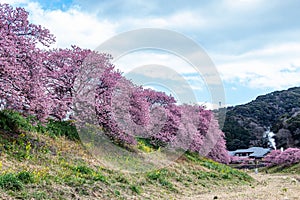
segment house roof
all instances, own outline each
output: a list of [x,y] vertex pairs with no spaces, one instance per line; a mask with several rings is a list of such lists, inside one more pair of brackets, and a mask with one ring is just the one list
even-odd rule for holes
[[265,156],[265,155],[271,151],[269,148],[255,147],[250,147],[252,148],[244,149],[240,149],[233,151],[229,151],[229,155],[233,156],[237,154],[238,153],[250,153],[249,157],[254,157],[261,158]]

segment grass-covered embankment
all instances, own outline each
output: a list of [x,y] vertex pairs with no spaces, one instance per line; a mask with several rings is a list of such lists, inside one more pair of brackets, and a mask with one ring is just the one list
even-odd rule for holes
[[268,173],[281,173],[292,174],[296,174],[300,175],[300,163],[296,163],[298,164],[294,164],[290,166],[283,166],[281,165],[269,167],[265,168],[264,171]]
[[[66,130],[72,130],[71,127],[63,127],[64,131],[61,130],[60,124],[57,125],[53,123],[44,127],[42,132],[33,127],[24,119],[21,116],[17,115],[12,118],[16,121],[5,128],[2,122],[0,134],[0,199],[76,199],[74,198],[86,199],[179,199],[183,197],[192,196],[214,191],[216,188],[223,187],[237,186],[243,184],[251,184],[252,178],[243,172],[239,171],[205,158],[201,158],[196,154],[187,153],[167,167],[142,173],[126,173],[106,168],[96,159],[82,146],[81,142],[74,137]],[[11,130],[12,126],[16,130]]]

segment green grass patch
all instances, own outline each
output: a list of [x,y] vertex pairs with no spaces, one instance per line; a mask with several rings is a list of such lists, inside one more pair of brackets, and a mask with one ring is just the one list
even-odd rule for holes
[[3,130],[11,133],[11,135],[15,134],[19,134],[25,131],[33,131],[41,133],[46,133],[50,136],[53,137],[57,137],[64,136],[71,140],[79,140],[80,138],[77,131],[76,127],[73,122],[74,121],[68,120],[70,121],[58,121],[51,119],[50,119],[45,123],[43,124],[38,121],[34,116],[24,116],[21,114],[15,111],[9,110],[4,110],[0,111],[0,130]]
[[142,190],[140,186],[134,185],[130,185],[130,187],[129,188],[135,193],[139,195],[142,193]]
[[25,184],[34,183],[35,177],[34,179],[34,174],[30,172],[26,171],[22,171],[18,173],[16,177],[22,182]]
[[152,143],[151,145],[150,139],[144,138],[136,138],[138,143],[137,144],[138,149],[139,149],[144,152],[147,153],[153,152],[157,150],[159,148],[156,148]]
[[80,165],[72,167],[72,169],[74,172],[86,175],[92,175],[94,171],[94,170],[87,166],[83,165]]
[[76,141],[80,139],[76,127],[72,121],[61,121],[49,120],[44,128],[42,132],[47,132],[50,136],[54,137],[58,137],[63,136],[67,137],[68,139]]
[[103,183],[108,183],[108,178],[101,173],[102,172],[97,172],[95,175],[94,173],[93,180],[98,181],[105,182]]
[[290,166],[281,166],[281,165],[269,167],[264,168],[263,171],[270,173],[285,173],[296,174],[300,174],[300,163],[295,164]]
[[171,181],[168,179],[172,177],[172,174],[168,171],[170,170],[165,169],[161,169],[159,170],[155,170],[147,173],[146,175],[147,179],[151,181],[155,181],[159,183],[162,186],[170,190],[176,192],[174,191],[178,191],[177,190],[173,185]]
[[9,110],[3,110],[1,111],[0,112],[0,129],[10,132],[15,133],[19,133],[23,130],[24,131],[33,131],[35,130],[33,125],[32,124],[33,117],[29,117],[27,118],[23,116],[19,113],[15,111]]
[[0,188],[4,189],[5,190],[19,191],[23,189],[24,188],[24,184],[22,182],[15,174],[11,173],[7,173],[7,174],[0,175]]
[[19,191],[23,189],[26,184],[34,183],[35,181],[35,177],[33,173],[32,172],[24,171],[20,171],[22,172],[14,173],[5,173],[0,175],[0,188],[5,189],[3,190]]
[[236,169],[234,169],[226,165],[222,164],[219,163],[209,159],[201,157],[197,154],[195,153],[187,152],[185,155],[189,160],[211,170],[218,172],[218,174],[215,173],[202,175],[204,178],[209,177],[216,178],[220,178],[230,180],[236,178],[248,182],[253,181],[253,178],[250,176],[248,174]]

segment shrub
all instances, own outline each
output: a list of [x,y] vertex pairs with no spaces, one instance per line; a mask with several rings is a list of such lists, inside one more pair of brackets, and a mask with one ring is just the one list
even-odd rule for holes
[[33,127],[29,119],[31,118],[26,118],[24,117],[19,113],[15,111],[9,110],[3,110],[1,111],[0,112],[0,129],[2,129],[11,132],[18,133],[22,130],[29,131],[33,130]]
[[68,139],[73,140],[78,140],[80,139],[75,125],[70,121],[61,121],[49,120],[45,127],[45,129],[50,135],[59,136],[66,136]]
[[4,189],[5,190],[9,190],[18,191],[22,190],[24,186],[23,185],[23,184],[14,174],[10,173],[2,175],[0,177],[0,188]]
[[68,139],[73,140],[78,140],[80,139],[77,131],[75,125],[71,122],[73,121],[56,121],[52,119],[48,120],[49,121],[43,124],[42,124],[38,121],[33,116],[29,116],[25,117],[21,113],[11,110],[4,110],[0,111],[0,129],[14,133],[19,133],[23,131],[35,131],[40,133],[44,133],[47,132],[52,136],[66,136]]
[[34,182],[34,175],[31,173],[26,171],[22,171],[17,174],[17,178],[25,184],[32,183]]

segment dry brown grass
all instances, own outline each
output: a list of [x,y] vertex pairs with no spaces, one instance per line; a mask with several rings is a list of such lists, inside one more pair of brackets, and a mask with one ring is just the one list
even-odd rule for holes
[[297,175],[293,175],[285,174],[286,175],[278,174],[273,174],[257,173],[259,174],[249,173],[257,182],[251,185],[253,186],[248,185],[244,185],[232,187],[233,186],[227,187],[219,187],[212,191],[204,194],[187,197],[183,197],[180,199],[201,200],[207,200],[216,198],[222,200],[300,200],[300,182],[296,178]]

